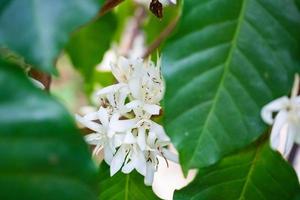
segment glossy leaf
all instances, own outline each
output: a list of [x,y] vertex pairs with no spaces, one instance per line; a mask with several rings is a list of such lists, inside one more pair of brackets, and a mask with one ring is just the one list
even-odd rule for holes
[[299,62],[300,20],[299,11],[292,0],[285,1],[277,0],[205,0],[201,1],[185,0],[182,17],[177,33],[168,41],[163,53],[163,69],[167,85],[165,100],[165,122],[167,130],[180,153],[180,159],[185,171],[190,168],[201,167],[211,165],[227,154],[248,145],[262,134],[266,127],[260,117],[261,107],[276,97],[289,94],[291,88],[295,71],[300,68]]
[[48,72],[52,72],[56,70],[53,67],[56,58],[68,40],[69,34],[81,25],[89,21],[93,17],[95,16],[99,9],[99,0],[50,0],[52,1],[42,0],[37,1],[33,0],[13,0],[9,1],[5,1],[0,6],[0,45],[4,45],[25,58],[25,61],[42,70]]
[[200,169],[198,174],[194,181],[190,185],[183,189],[175,192],[174,200],[205,200],[259,200],[284,200],[293,199],[299,192],[299,184],[296,174],[286,161],[278,153],[271,150],[268,143],[255,145],[237,154],[226,158],[216,165],[205,169]]
[[125,174],[121,172],[119,172],[110,178],[109,166],[104,163],[100,164],[100,194],[99,199],[112,200],[139,200],[143,199],[145,200],[149,200],[160,199],[156,197],[151,188],[151,187],[144,185],[144,177],[139,174],[135,171],[129,174]]
[[69,43],[66,48],[68,54],[69,54],[74,66],[82,73],[87,82],[92,82],[94,74],[96,65],[100,63],[102,59],[104,54],[109,48],[111,43],[111,39],[113,38],[116,27],[117,22],[115,16],[111,13],[107,13],[107,14],[99,18],[95,22],[90,23],[73,34]]
[[0,168],[1,172],[0,179],[0,199],[11,200],[29,199],[32,200],[63,200],[67,199],[78,200],[91,200],[96,199],[97,193],[97,170],[91,159],[86,145],[66,110],[51,97],[43,91],[35,87],[32,82],[28,79],[19,67],[0,62],[0,89],[1,93],[0,98]]

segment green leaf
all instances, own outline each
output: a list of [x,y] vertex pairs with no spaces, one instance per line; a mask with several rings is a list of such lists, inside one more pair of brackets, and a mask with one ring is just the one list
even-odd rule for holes
[[73,34],[69,43],[66,48],[67,51],[74,65],[82,74],[87,82],[92,82],[94,74],[96,65],[100,63],[102,59],[104,54],[109,48],[111,43],[111,39],[113,38],[117,23],[115,15],[111,13],[107,13],[107,14],[90,23]]
[[95,16],[99,9],[99,0],[50,0],[52,1],[44,0],[13,0],[9,1],[6,1],[0,5],[0,45],[4,45],[25,58],[25,61],[31,64],[37,68],[47,72],[54,72],[54,61],[68,40],[69,34],[81,25],[85,23]]
[[200,169],[198,174],[194,181],[187,187],[179,191],[175,192],[175,200],[183,200],[187,199],[200,200],[253,200],[285,200],[292,199],[299,191],[299,185],[297,177],[291,166],[283,160],[280,154],[270,149],[268,142],[265,142],[260,144],[254,145],[240,153],[227,157],[218,164],[208,168]]
[[29,199],[32,200],[62,200],[66,199],[79,200],[91,200],[96,199],[97,189],[97,169],[91,159],[87,147],[66,110],[51,97],[43,91],[35,87],[18,67],[4,63],[0,60],[0,89],[1,93],[0,98],[0,168],[1,172],[0,179],[0,199],[11,200]]
[[160,198],[156,197],[151,188],[151,187],[144,185],[143,177],[135,171],[129,174],[125,174],[121,172],[119,172],[110,178],[109,166],[103,162],[100,166],[100,194],[99,199],[112,200],[155,200]]
[[163,53],[163,69],[167,85],[165,100],[165,122],[167,130],[180,153],[180,159],[185,172],[190,168],[207,166],[213,164],[225,155],[249,144],[260,136],[266,128],[260,117],[260,111],[263,105],[277,97],[288,94],[292,85],[294,74],[297,68],[299,69],[300,14],[292,0],[285,1],[279,0],[212,0],[195,1],[191,0],[185,0],[182,18],[176,34],[167,43]]

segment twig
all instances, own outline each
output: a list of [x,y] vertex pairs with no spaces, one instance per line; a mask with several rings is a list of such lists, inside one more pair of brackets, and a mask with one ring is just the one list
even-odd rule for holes
[[179,14],[174,20],[170,22],[168,26],[164,29],[156,39],[152,42],[143,55],[143,58],[147,58],[151,53],[157,49],[160,45],[172,32],[176,26],[178,22],[179,18]]
[[99,16],[102,16],[108,12],[119,4],[125,0],[107,0],[101,9],[99,13]]
[[50,90],[51,80],[51,76],[43,72],[39,71],[35,69],[30,69],[30,71],[28,73],[29,76],[36,80],[40,82],[44,85],[46,91],[49,91]]

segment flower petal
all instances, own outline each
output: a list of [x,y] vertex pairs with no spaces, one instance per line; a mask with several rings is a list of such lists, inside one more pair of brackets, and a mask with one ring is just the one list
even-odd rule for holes
[[163,147],[162,152],[165,158],[173,162],[178,163],[179,163],[178,155],[164,148]]
[[143,107],[143,109],[147,112],[152,115],[159,115],[161,108],[161,107],[155,104],[145,104]]
[[109,116],[108,112],[104,107],[100,107],[99,111],[98,112],[98,118],[99,118],[101,123],[103,126],[107,126],[109,122]]
[[136,167],[137,172],[144,176],[146,175],[146,162],[145,157],[143,152],[138,150],[139,151],[135,152],[135,156],[136,156],[134,160],[135,164],[135,169]]
[[98,113],[96,112],[93,112],[86,114],[83,118],[87,120],[97,120],[98,118]]
[[139,127],[141,128],[138,128],[138,131],[137,142],[139,146],[142,151],[146,149],[146,142],[145,129],[143,127]]
[[109,146],[107,145],[105,145],[104,148],[104,159],[107,164],[110,165],[112,161],[113,157],[113,152]]
[[97,145],[102,144],[103,138],[102,134],[96,133],[91,133],[93,134],[89,134],[84,137],[85,141],[90,144],[93,145]]
[[134,128],[136,124],[136,120],[134,119],[124,120],[120,120],[116,118],[114,118],[112,117],[110,124],[110,128],[117,132],[125,132],[132,129],[133,128]]
[[126,104],[126,107],[131,110],[134,109],[135,109],[142,105],[142,101],[138,100],[134,100]]
[[134,166],[134,162],[132,161],[130,161],[124,165],[122,169],[122,172],[126,174],[131,173],[129,172],[133,172],[132,171],[135,167]]
[[127,144],[134,144],[136,142],[136,138],[132,135],[131,131],[127,131],[127,132],[124,139],[124,143]]
[[140,79],[138,78],[134,78],[130,80],[129,83],[129,88],[133,97],[137,99],[142,100],[141,97]]
[[155,170],[153,165],[151,164],[153,163],[147,162],[146,167],[146,175],[144,181],[145,185],[150,186],[152,185],[154,177]]
[[296,132],[295,127],[291,124],[289,124],[288,129],[286,135],[286,137],[284,147],[283,153],[284,157],[287,157],[292,149],[294,142],[294,140]]
[[125,148],[124,147],[120,147],[116,154],[114,156],[111,162],[110,169],[110,175],[112,176],[120,170],[122,166],[126,155],[125,150]]
[[271,133],[271,139],[270,137],[271,147],[276,150],[277,150],[279,146],[280,142],[280,137],[281,131],[286,122],[288,113],[287,112],[283,110],[278,113],[275,119],[275,120]]
[[151,131],[155,133],[156,133],[158,139],[164,141],[170,141],[170,139],[166,134],[162,126],[154,122],[153,121],[150,129],[150,131]]
[[261,112],[261,116],[265,123],[269,124],[269,125],[273,124],[274,120],[273,119],[273,112],[277,112],[281,110],[281,109],[285,109],[286,105],[290,102],[289,101],[288,97],[284,96],[284,97],[279,98],[275,100],[264,106]]
[[85,119],[85,118],[78,115],[75,115],[76,120],[81,124],[86,127],[93,131],[98,132],[102,132],[102,126],[99,124],[95,122]]

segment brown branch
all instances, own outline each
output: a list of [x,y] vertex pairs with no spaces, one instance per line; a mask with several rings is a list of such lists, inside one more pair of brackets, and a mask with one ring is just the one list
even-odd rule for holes
[[119,4],[125,0],[107,0],[103,6],[102,7],[99,13],[99,16],[102,16],[108,12]]
[[179,16],[175,16],[177,17],[169,23],[169,24],[160,34],[149,46],[143,55],[143,58],[147,58],[151,53],[157,49],[160,45],[172,32],[176,26],[178,22],[179,18]]
[[51,80],[51,76],[45,73],[32,68],[28,73],[29,76],[36,80],[40,82],[44,85],[46,91],[49,91],[50,90]]

